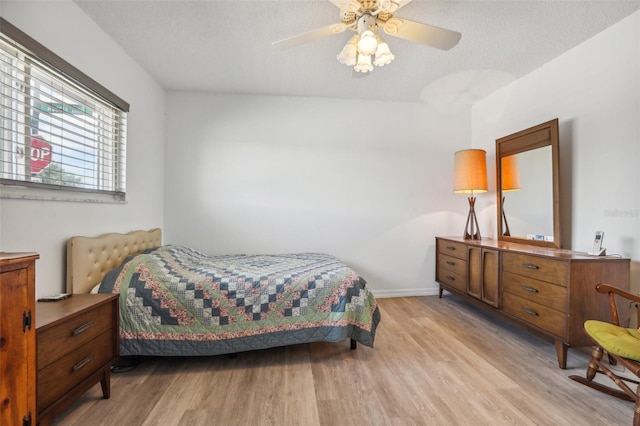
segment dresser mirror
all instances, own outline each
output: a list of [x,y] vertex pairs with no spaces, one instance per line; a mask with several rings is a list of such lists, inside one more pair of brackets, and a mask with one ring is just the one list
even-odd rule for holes
[[560,248],[559,173],[559,157],[558,120],[556,119],[496,140],[496,150],[498,223],[498,239],[500,240],[539,246]]

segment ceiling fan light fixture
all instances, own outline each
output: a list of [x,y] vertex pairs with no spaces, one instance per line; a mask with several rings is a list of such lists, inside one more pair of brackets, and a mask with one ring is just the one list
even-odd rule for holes
[[358,54],[357,58],[357,62],[355,66],[354,65],[354,70],[358,72],[365,73],[369,72],[373,70],[373,66],[371,62],[371,55]]
[[381,29],[388,35],[443,50],[449,50],[459,42],[461,34],[455,31],[417,22],[407,19],[394,17],[394,12],[413,0],[328,0],[340,9],[340,23],[323,27],[274,42],[274,46],[284,49],[296,46],[349,30],[357,33],[346,44],[336,56],[337,60],[342,64],[349,66],[359,73],[367,73],[373,70],[374,65],[378,67],[391,63],[395,58],[388,45],[378,33]]
[[374,33],[370,30],[366,30],[361,34],[357,44],[358,48],[358,52],[363,55],[367,55],[369,56],[375,53],[377,48],[378,42]]

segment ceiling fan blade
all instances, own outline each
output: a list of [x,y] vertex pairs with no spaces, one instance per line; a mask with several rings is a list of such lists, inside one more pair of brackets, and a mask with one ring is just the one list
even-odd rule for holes
[[405,6],[407,4],[411,2],[413,0],[399,0],[395,2],[398,3],[398,9]]
[[378,4],[380,9],[385,12],[394,13],[399,9],[412,1],[413,0],[379,0]]
[[356,0],[329,0],[329,1],[342,10],[348,12],[352,12],[354,13],[358,11],[361,7],[360,3]]
[[458,32],[434,26],[395,17],[382,24],[385,33],[389,35],[415,42],[443,50],[448,50],[455,46],[461,38],[461,34]]
[[324,27],[284,39],[272,43],[272,45],[281,49],[285,49],[293,47],[320,39],[326,37],[343,32],[347,27],[347,25],[343,23],[338,23]]

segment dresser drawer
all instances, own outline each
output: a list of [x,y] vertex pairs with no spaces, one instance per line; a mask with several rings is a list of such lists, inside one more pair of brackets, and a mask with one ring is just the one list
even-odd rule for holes
[[503,252],[503,271],[509,272],[543,281],[549,282],[566,287],[568,282],[569,272],[569,263],[567,262],[523,254],[508,252]]
[[37,357],[38,369],[45,367],[67,353],[72,352],[104,332],[112,329],[112,323],[114,316],[114,303],[107,303],[82,313],[68,320],[42,331],[38,331],[38,340]]
[[503,311],[511,315],[561,338],[566,338],[567,332],[567,315],[561,312],[512,294],[504,292],[503,295]]
[[109,330],[59,359],[54,361],[44,368],[39,370],[37,376],[37,407],[39,412],[47,407],[63,394],[73,388],[90,374],[112,360],[114,351],[113,344],[112,332]]
[[520,297],[564,313],[567,308],[567,289],[564,287],[507,272],[504,272],[502,278],[503,291]]
[[442,271],[449,271],[459,275],[466,276],[467,262],[463,260],[453,257],[440,254],[438,257],[438,269]]
[[458,274],[449,270],[439,269],[436,279],[442,284],[448,285],[457,289],[463,292],[466,292],[466,276]]
[[467,247],[465,244],[451,241],[447,240],[437,239],[437,252],[443,254],[461,259],[466,261],[467,257]]

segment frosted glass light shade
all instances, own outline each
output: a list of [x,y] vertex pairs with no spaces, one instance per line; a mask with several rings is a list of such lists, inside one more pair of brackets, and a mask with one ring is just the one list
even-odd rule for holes
[[391,52],[386,42],[382,41],[382,42],[378,44],[375,55],[374,66],[383,66],[393,61],[395,57]]
[[373,32],[369,30],[365,30],[360,36],[360,38],[357,44],[359,53],[363,55],[369,56],[375,54],[378,43],[376,38]]
[[488,188],[487,183],[486,158],[486,151],[478,149],[469,149],[455,152],[454,193],[463,193],[486,192]]
[[371,63],[371,57],[372,56],[368,55],[359,54],[358,56],[356,65],[354,66],[354,70],[358,72],[362,72],[364,73],[369,72],[373,70],[373,66]]
[[353,66],[356,64],[357,52],[357,48],[355,44],[348,42],[344,47],[341,52],[336,56],[340,63],[349,66]]

